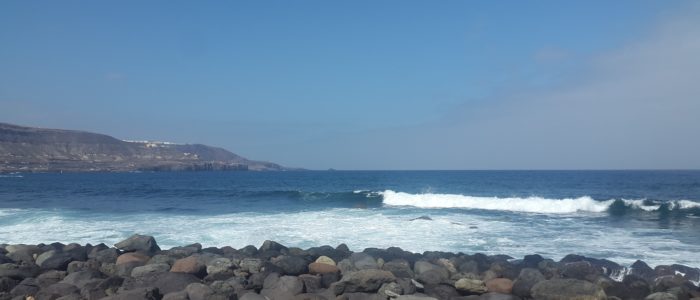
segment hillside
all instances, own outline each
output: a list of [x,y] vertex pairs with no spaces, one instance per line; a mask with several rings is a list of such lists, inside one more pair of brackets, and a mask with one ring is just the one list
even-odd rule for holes
[[206,170],[236,170],[275,171],[288,169],[274,163],[249,160],[224,149],[198,144],[180,144],[146,141],[123,141],[107,135],[80,131],[37,128],[0,123],[0,172],[65,172],[100,171],[122,172],[135,171],[183,171]]

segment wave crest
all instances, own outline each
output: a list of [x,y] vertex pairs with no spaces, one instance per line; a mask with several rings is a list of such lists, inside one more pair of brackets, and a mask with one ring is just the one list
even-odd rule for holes
[[684,200],[662,203],[643,200],[612,200],[599,201],[587,196],[575,198],[553,199],[538,197],[529,197],[525,198],[515,197],[482,197],[453,194],[435,194],[431,193],[415,194],[387,190],[380,193],[383,197],[383,204],[387,206],[405,206],[436,209],[441,208],[450,208],[473,209],[552,214],[567,214],[581,212],[599,213],[608,211],[611,206],[617,201],[621,201],[626,207],[648,211],[657,211],[665,206],[669,209],[695,209],[700,208],[700,203],[688,200]]

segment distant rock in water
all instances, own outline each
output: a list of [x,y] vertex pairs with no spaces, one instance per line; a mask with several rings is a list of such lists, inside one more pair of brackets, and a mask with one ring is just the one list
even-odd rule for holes
[[63,172],[106,171],[120,172],[141,171],[204,171],[208,170],[267,171],[290,170],[275,163],[249,160],[223,149],[199,144],[177,144],[165,142],[143,141],[125,141],[101,134],[80,131],[36,128],[0,123],[0,172]]
[[432,221],[433,219],[428,216],[424,215],[425,216],[421,216],[410,220],[410,221],[421,220],[428,220]]

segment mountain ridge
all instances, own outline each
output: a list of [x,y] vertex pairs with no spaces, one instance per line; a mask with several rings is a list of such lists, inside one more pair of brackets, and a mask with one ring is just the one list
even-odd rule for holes
[[201,144],[180,144],[151,141],[133,141],[121,140],[105,134],[84,131],[31,127],[0,122],[0,172],[77,172],[90,171],[94,172],[167,171],[229,170],[244,171],[281,171],[293,170],[271,162],[250,160],[225,149]]

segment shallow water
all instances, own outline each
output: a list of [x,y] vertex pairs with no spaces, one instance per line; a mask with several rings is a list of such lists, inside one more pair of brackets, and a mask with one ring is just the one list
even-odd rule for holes
[[[71,174],[32,174],[0,178],[0,243],[81,242],[112,244],[134,233],[154,235],[161,246],[166,248],[196,242],[209,246],[231,246],[260,245],[266,239],[273,239],[286,245],[302,247],[346,243],[352,249],[396,246],[415,252],[434,250],[471,253],[506,254],[517,257],[535,253],[556,259],[570,253],[609,259],[626,265],[640,258],[652,265],[677,263],[700,267],[700,171],[472,171],[310,172],[246,172]],[[410,220],[427,215],[431,220]]]

